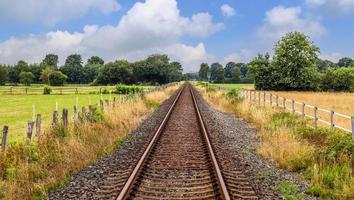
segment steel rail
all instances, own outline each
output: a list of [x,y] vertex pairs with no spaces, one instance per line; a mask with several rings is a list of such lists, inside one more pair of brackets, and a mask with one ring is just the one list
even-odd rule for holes
[[144,164],[148,157],[154,145],[159,137],[169,118],[174,108],[182,93],[182,92],[186,87],[187,86],[182,86],[177,96],[173,102],[173,103],[166,114],[162,122],[152,138],[140,159],[135,167],[126,183],[116,199],[117,200],[126,200],[133,187],[136,180],[144,165]]
[[207,144],[207,146],[208,152],[212,162],[213,169],[217,179],[219,188],[222,196],[222,199],[226,200],[230,200],[231,198],[228,191],[222,174],[218,163],[216,159],[212,145],[210,141],[208,132],[207,131],[200,111],[192,88],[190,88],[190,90],[194,104],[195,109],[198,117],[199,124],[202,130],[204,138]]

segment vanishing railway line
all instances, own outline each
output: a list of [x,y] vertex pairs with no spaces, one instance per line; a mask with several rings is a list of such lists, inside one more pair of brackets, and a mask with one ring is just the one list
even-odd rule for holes
[[187,84],[180,89],[173,103],[162,122],[150,141],[142,155],[138,160],[137,165],[132,167],[129,171],[123,171],[114,175],[103,188],[97,199],[115,199],[119,200],[128,199],[258,199],[255,193],[245,177],[240,171],[225,171],[223,172],[214,152],[215,151],[206,129],[195,97],[191,86]]

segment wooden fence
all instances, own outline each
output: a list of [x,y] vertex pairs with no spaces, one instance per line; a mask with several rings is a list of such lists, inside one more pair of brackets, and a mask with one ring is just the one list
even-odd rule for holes
[[[107,112],[113,108],[117,105],[121,103],[125,103],[131,101],[136,98],[143,98],[143,96],[149,93],[161,90],[173,85],[178,84],[177,82],[157,87],[145,89],[143,92],[126,95],[120,98],[114,98],[109,100],[105,100],[101,99],[99,103],[97,104],[102,112]],[[79,123],[83,124],[90,123],[94,123],[93,114],[93,108],[91,104],[87,107],[83,106],[81,109],[81,113],[79,118],[79,109],[77,105],[74,104],[72,114],[72,122],[76,127]],[[42,128],[42,118],[41,114],[37,114],[33,119],[28,121],[27,126],[26,134],[27,142],[31,142],[34,133],[37,138],[40,136]],[[69,124],[69,109],[63,108],[61,113],[61,117],[59,117],[59,112],[57,108],[53,111],[52,120],[52,127],[59,126],[67,127]],[[7,147],[7,140],[9,132],[9,126],[5,125],[2,130],[1,147],[1,151],[5,151]]]
[[[51,94],[84,94],[93,93],[98,94],[102,93],[105,89],[109,91],[115,90],[115,86],[100,87],[98,86],[93,86],[91,87],[50,87],[52,91],[51,90]],[[0,87],[0,94],[11,94],[9,95],[18,94],[43,94],[44,90],[44,87]]]
[[308,118],[313,120],[313,124],[316,129],[320,123],[323,125],[328,126],[332,129],[336,128],[344,131],[352,133],[352,137],[354,141],[354,116],[347,115],[331,110],[323,109],[316,106],[307,104],[303,102],[299,102],[292,99],[288,99],[269,92],[250,90],[244,90],[244,89],[240,91],[240,95],[246,100],[252,103],[257,104],[260,106],[267,106],[276,107],[280,108],[284,110],[288,110],[292,113],[300,114],[303,119]]

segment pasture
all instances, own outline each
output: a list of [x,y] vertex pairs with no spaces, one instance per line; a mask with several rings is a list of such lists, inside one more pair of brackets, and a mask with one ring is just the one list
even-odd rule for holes
[[[64,108],[69,109],[69,117],[72,118],[73,106],[77,104],[79,108],[92,104],[93,105],[98,104],[101,98],[105,100],[113,99],[115,97],[117,98],[122,95],[116,94],[100,94],[100,88],[105,92],[114,90],[114,86],[101,87],[91,86],[83,86],[73,85],[61,87],[53,87],[53,92],[49,95],[43,95],[43,85],[37,85],[28,87],[28,94],[24,94],[24,86],[13,87],[13,94],[8,94],[9,86],[4,86],[0,87],[0,126],[9,125],[8,143],[23,142],[26,135],[27,122],[33,119],[33,114],[41,114],[43,128],[47,127],[51,124],[52,120],[53,111],[57,108],[59,112]],[[142,86],[141,87],[147,88],[151,86]],[[75,88],[77,88],[77,95],[75,92]]]
[[254,89],[254,84],[218,84],[214,83],[209,85],[212,87],[219,87],[229,89]]

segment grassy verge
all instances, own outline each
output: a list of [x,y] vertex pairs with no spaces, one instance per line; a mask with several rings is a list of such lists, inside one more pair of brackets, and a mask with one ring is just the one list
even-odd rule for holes
[[[350,134],[326,129],[315,129],[307,126],[308,122],[295,115],[275,109],[255,106],[250,104],[238,97],[236,91],[226,94],[219,91],[211,90],[207,91],[202,87],[198,87],[205,99],[214,107],[222,111],[232,112],[250,122],[259,129],[258,136],[261,142],[258,151],[260,155],[270,159],[279,167],[290,171],[299,172],[308,180],[311,185],[306,192],[312,195],[320,197],[323,199],[354,199],[354,178],[353,174],[354,162],[354,142],[351,138]],[[301,195],[298,195],[292,185],[289,190],[294,191],[290,199],[302,199]],[[279,188],[284,194],[284,199],[289,197],[284,192],[284,188],[289,188],[287,184],[279,183]]]
[[59,188],[67,183],[70,175],[85,166],[92,163],[104,155],[109,153],[123,141],[125,140],[127,133],[138,127],[142,120],[158,106],[161,102],[169,97],[178,87],[174,86],[145,95],[144,99],[136,98],[129,101],[122,102],[106,113],[101,113],[98,108],[94,113],[95,123],[75,127],[71,125],[67,128],[60,127],[54,128],[49,128],[38,138],[30,144],[29,143],[13,144],[8,147],[7,152],[0,152],[0,199],[39,199],[46,198],[48,192]]

